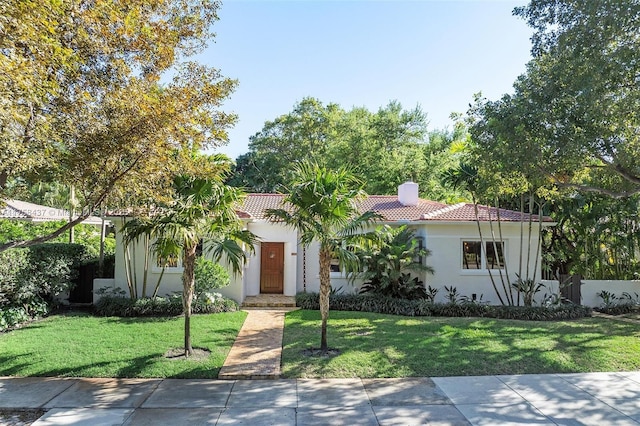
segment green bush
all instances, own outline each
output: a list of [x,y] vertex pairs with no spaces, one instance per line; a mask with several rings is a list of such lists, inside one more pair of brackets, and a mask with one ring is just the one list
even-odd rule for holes
[[490,316],[488,313],[492,307],[488,305],[469,302],[451,302],[442,304],[438,303],[431,306],[432,316],[451,317],[479,317]]
[[50,312],[50,308],[48,304],[41,300],[40,301],[34,300],[30,304],[22,306],[3,306],[0,310],[0,332],[2,332],[20,325],[21,324],[33,319],[45,316]]
[[0,253],[0,306],[19,305],[34,295],[30,293],[30,287],[24,283],[28,280],[28,272],[29,266],[27,249],[12,249]]
[[84,264],[93,265],[94,269],[96,272],[96,278],[114,278],[115,274],[115,255],[111,254],[106,254],[104,257],[103,269],[101,275],[99,269],[99,258],[92,258],[84,262]]
[[573,304],[564,304],[550,307],[540,306],[527,307],[523,306],[490,306],[489,313],[485,316],[494,318],[537,321],[543,321],[566,320],[588,317],[592,315],[592,308]]
[[230,284],[230,276],[228,271],[221,265],[211,260],[201,256],[196,261],[194,273],[195,277],[195,293],[198,295],[209,292],[213,290],[225,287]]
[[16,325],[21,322],[47,314],[55,305],[55,296],[70,290],[77,275],[77,268],[86,259],[84,246],[73,244],[60,244],[56,243],[36,245],[22,249],[13,249],[0,253],[0,318],[0,329],[5,329]]
[[46,299],[70,290],[73,286],[73,280],[78,276],[78,267],[87,260],[86,250],[85,246],[78,244],[53,243],[47,244],[34,245],[28,248],[28,260],[30,264],[29,272],[34,290],[38,292],[42,297]]
[[[176,294],[166,297],[132,299],[117,295],[104,294],[94,306],[95,315],[104,316],[135,317],[152,316],[177,316],[183,314],[182,295]],[[196,298],[192,304],[192,313],[197,314],[201,314],[227,312],[233,312],[239,309],[238,304],[234,301],[223,297],[217,293],[204,293]]]
[[[531,307],[517,306],[496,306],[466,301],[455,303],[435,304],[425,300],[413,300],[399,299],[369,294],[330,295],[330,307],[335,310],[352,311],[359,311],[409,316],[472,317],[487,317],[492,318],[542,321],[575,319],[591,316],[591,308],[578,305],[570,304],[546,307],[542,306]],[[299,293],[296,297],[296,305],[302,309],[319,310],[319,295],[315,293]]]
[[433,268],[423,264],[424,259],[430,255],[430,251],[422,247],[416,238],[415,231],[405,226],[394,228],[386,225],[376,229],[379,240],[370,248],[355,250],[363,266],[363,271],[357,275],[364,281],[360,288],[360,293],[369,293],[399,299],[415,300],[428,298],[424,282],[415,277],[411,277],[411,272],[433,272]]
[[4,331],[29,320],[30,318],[26,311],[23,307],[8,307],[0,309],[0,331]]
[[621,303],[619,304],[615,304],[607,306],[603,306],[595,308],[596,311],[606,314],[611,315],[621,315],[633,312],[638,309],[636,304],[632,303]]

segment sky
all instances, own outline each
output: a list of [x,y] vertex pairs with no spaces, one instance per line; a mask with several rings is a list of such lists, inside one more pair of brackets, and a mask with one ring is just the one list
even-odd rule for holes
[[265,123],[293,110],[296,103],[308,96],[318,98],[323,104],[336,103],[345,109],[363,106],[374,112],[396,99],[406,110],[419,106],[427,115],[430,129],[452,129],[451,112],[465,113],[476,92],[492,100],[512,91],[512,84],[530,59],[530,38],[532,31],[522,19],[512,15],[513,7],[525,5],[527,1],[493,0],[408,1],[352,0],[225,0],[219,11],[219,20],[214,26],[215,40],[197,59],[220,70],[223,76],[238,80],[239,85],[221,109],[238,114],[238,122],[229,132],[229,143],[215,150],[234,158],[248,151],[249,137],[260,131]]

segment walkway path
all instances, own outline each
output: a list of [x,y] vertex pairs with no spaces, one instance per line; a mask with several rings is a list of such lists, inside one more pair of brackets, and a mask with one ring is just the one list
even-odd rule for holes
[[259,309],[247,309],[248,315],[221,369],[218,378],[223,379],[275,379],[280,378],[281,355],[284,324],[284,317],[289,308]]
[[29,409],[42,416],[32,426],[75,425],[184,425],[197,424],[220,425],[415,425],[568,425],[640,425],[640,372],[624,373],[600,373],[387,379],[221,380],[137,379],[0,378],[0,424],[4,421],[2,411],[8,409]]

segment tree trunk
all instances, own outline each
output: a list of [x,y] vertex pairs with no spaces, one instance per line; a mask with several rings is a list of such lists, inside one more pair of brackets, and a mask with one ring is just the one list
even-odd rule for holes
[[331,253],[327,248],[321,247],[319,255],[320,277],[320,290],[319,301],[321,317],[321,341],[320,350],[325,353],[328,349],[327,336],[327,325],[329,314],[330,303],[329,298],[331,289],[330,276]]
[[183,305],[185,321],[184,322],[184,343],[185,357],[193,356],[193,349],[191,341],[190,330],[191,308],[194,292],[195,282],[194,275],[196,255],[196,250],[197,244],[184,246],[183,261],[183,274],[182,278],[183,282]]

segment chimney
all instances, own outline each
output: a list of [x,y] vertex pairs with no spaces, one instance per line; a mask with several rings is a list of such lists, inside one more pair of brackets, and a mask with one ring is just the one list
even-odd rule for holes
[[411,181],[408,181],[398,186],[398,200],[402,205],[407,206],[417,206],[419,197],[418,196],[418,184]]

